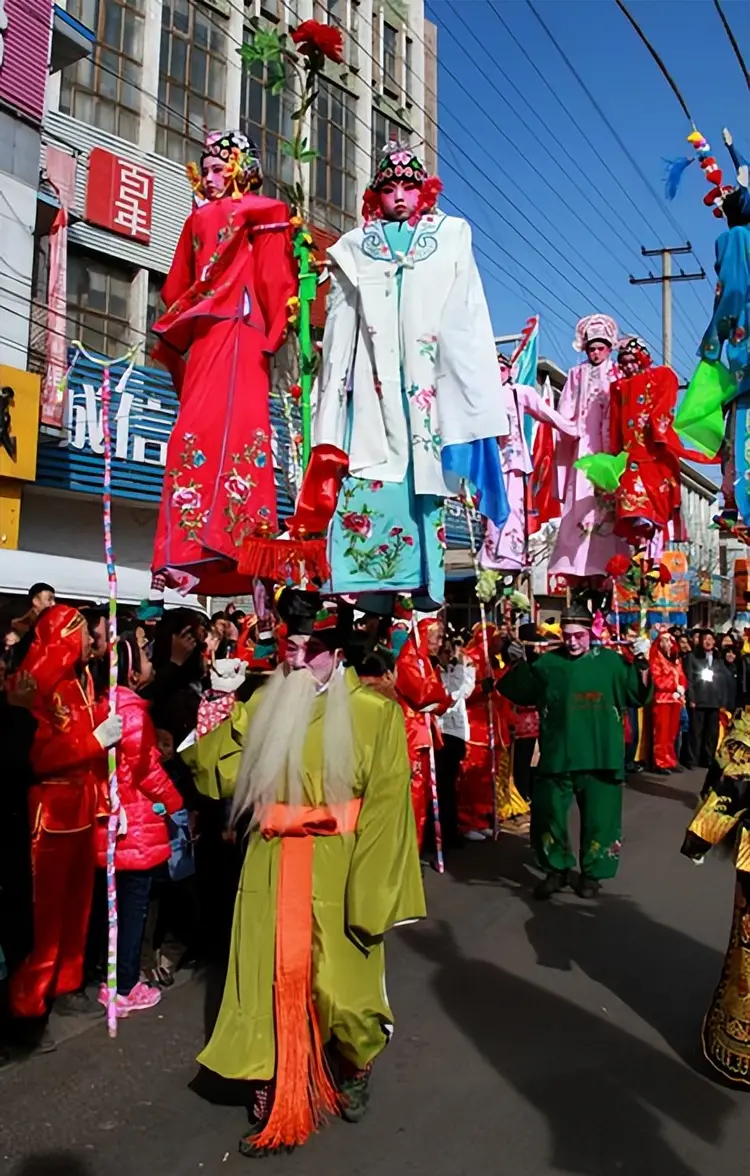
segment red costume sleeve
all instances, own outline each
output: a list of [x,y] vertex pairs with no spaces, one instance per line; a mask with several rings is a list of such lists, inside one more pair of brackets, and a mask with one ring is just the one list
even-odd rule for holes
[[106,752],[95,738],[88,713],[82,708],[78,710],[70,708],[64,728],[58,724],[51,714],[37,715],[38,725],[30,755],[31,766],[36,776],[43,779],[98,760],[102,768],[106,759]]
[[625,442],[622,429],[622,403],[623,399],[620,380],[610,386],[610,398],[609,447],[610,453],[616,455],[622,452],[625,447]]
[[195,279],[192,219],[192,214],[186,220],[180,235],[170,269],[161,291],[162,299],[167,309],[189,289]]
[[[288,300],[297,293],[297,280],[292,261],[291,228],[264,230],[261,225],[253,235],[254,268],[255,288],[267,330],[269,350],[275,353],[283,342],[288,326]],[[288,218],[286,207],[280,203],[279,219]]]
[[667,444],[671,449],[673,442],[677,439],[673,427],[673,414],[677,399],[678,387],[678,378],[670,368],[662,366],[653,370],[651,377],[656,385],[653,392],[650,422],[652,435],[654,441]]
[[428,706],[432,708],[431,713],[442,714],[452,706],[452,700],[439,676],[426,656],[422,658],[424,675],[421,671],[418,657],[411,640],[404,645],[396,664],[396,690],[409,706],[418,711],[422,711]]

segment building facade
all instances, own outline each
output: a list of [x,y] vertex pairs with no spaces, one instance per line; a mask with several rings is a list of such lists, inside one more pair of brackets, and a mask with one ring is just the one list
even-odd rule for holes
[[[20,355],[42,379],[43,425],[38,478],[22,510],[18,546],[27,550],[71,550],[64,533],[69,519],[80,549],[90,552],[100,543],[96,488],[102,465],[97,396],[91,371],[78,366],[69,376],[64,406],[59,395],[70,343],[77,338],[91,351],[115,359],[136,345],[135,393],[123,396],[148,438],[156,416],[161,428],[174,417],[176,405],[163,373],[151,360],[151,326],[160,312],[160,290],[193,199],[184,166],[199,157],[206,131],[233,127],[246,132],[260,147],[268,195],[278,195],[290,163],[280,143],[292,133],[295,95],[291,87],[274,96],[266,87],[262,67],[244,68],[238,51],[256,26],[286,31],[310,17],[339,26],[344,38],[344,65],[329,63],[305,132],[318,156],[309,164],[310,217],[324,244],[359,222],[361,197],[371,174],[373,157],[393,135],[424,147],[429,167],[436,167],[437,117],[436,29],[425,20],[423,0],[130,0],[67,0],[66,20],[91,28],[94,42],[90,58],[72,63],[49,78],[44,106],[40,104],[42,180],[39,184],[39,155],[28,176],[34,197],[66,208],[63,234],[27,214],[27,285]],[[119,531],[132,567],[149,566],[158,495],[142,470],[162,461],[157,447],[142,444],[135,428],[125,443],[126,477],[118,489]]]

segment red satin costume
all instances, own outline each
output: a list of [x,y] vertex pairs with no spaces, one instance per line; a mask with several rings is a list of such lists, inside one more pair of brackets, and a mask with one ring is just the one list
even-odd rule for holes
[[[472,660],[476,670],[476,687],[466,702],[469,735],[457,782],[458,829],[461,834],[491,829],[493,824],[495,782],[493,778],[490,739],[490,715],[492,715],[495,749],[501,747],[500,724],[503,702],[496,694],[489,695],[482,690],[482,682],[490,677],[497,679],[501,674],[486,658],[481,624],[477,624],[463,653]],[[487,624],[487,641],[491,642],[497,631],[495,625]]]
[[431,663],[427,650],[427,635],[430,629],[440,623],[432,618],[426,618],[419,622],[416,636],[413,629],[396,660],[396,693],[404,714],[411,769],[411,794],[416,824],[418,844],[421,849],[428,810],[431,803],[431,774],[430,749],[443,744],[436,716],[445,712],[452,704],[452,699],[446,690],[439,673]]
[[269,408],[269,358],[281,345],[288,325],[288,299],[296,293],[288,210],[281,201],[249,193],[236,200],[228,195],[196,207],[185,224],[161,295],[168,309],[153,327],[161,339],[153,354],[168,366],[181,399],[178,417],[169,442],[152,569],[183,590],[197,585],[206,593],[232,595],[249,589],[249,578],[237,574],[236,565],[243,542],[252,534],[277,534],[276,503]]
[[652,707],[653,731],[653,758],[655,767],[669,769],[676,767],[678,762],[675,747],[680,725],[680,719],[687,683],[675,638],[668,634],[670,642],[670,654],[666,655],[660,647],[660,637],[653,643],[650,652],[650,669],[654,692]]
[[92,732],[106,717],[106,704],[95,704],[88,674],[82,686],[80,667],[85,620],[76,609],[58,604],[41,615],[36,627],[35,637],[22,666],[36,681],[37,689],[32,709],[37,725],[30,758],[36,781],[29,790],[33,891],[34,949],[10,979],[10,1007],[15,1016],[43,1017],[52,998],[80,989],[83,979],[84,956],[94,880],[95,860],[95,816],[99,790],[106,787],[107,758]]

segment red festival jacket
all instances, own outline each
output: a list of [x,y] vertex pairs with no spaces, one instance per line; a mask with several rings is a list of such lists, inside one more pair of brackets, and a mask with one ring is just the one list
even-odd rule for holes
[[670,633],[671,651],[672,656],[666,656],[660,647],[660,637],[653,642],[649,655],[651,676],[654,689],[654,704],[675,704],[684,700],[687,681],[682,662],[679,656],[677,643]]
[[106,701],[96,704],[89,674],[81,680],[82,637],[86,622],[77,609],[64,605],[55,605],[42,614],[36,626],[34,639],[21,668],[34,678],[37,688],[31,709],[37,723],[30,759],[37,782],[30,790],[32,831],[76,832],[93,825],[99,790],[106,786],[108,756],[92,733],[107,714]]
[[442,738],[435,718],[449,709],[453,702],[439,674],[433,666],[427,653],[426,638],[429,627],[437,623],[431,617],[418,622],[417,630],[418,638],[413,631],[399,653],[396,663],[396,692],[404,715],[410,760],[418,760],[420,752],[431,745],[442,746]]

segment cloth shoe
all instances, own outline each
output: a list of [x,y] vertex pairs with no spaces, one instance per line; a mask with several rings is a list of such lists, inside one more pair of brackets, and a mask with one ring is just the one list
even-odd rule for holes
[[538,900],[546,900],[564,889],[569,885],[569,881],[567,871],[550,873],[538,884],[533,893],[533,897]]
[[579,897],[587,899],[593,899],[600,893],[601,885],[599,881],[582,874],[575,888],[575,892]]
[[369,1086],[371,1070],[367,1069],[355,1072],[339,1080],[339,1092],[341,1096],[341,1117],[347,1122],[354,1124],[359,1123],[364,1117],[368,1110],[370,1097]]
[[462,835],[465,841],[480,842],[485,840],[485,834],[481,831],[472,829]]
[[98,1017],[102,1016],[101,1009],[97,1008],[97,1003],[90,998],[84,990],[75,991],[57,997],[54,1003],[54,1011],[61,1016],[69,1016],[80,1015]]

